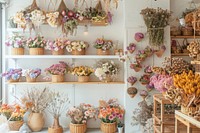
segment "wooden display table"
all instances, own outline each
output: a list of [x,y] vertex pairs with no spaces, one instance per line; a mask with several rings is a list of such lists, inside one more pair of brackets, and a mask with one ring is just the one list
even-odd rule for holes
[[180,128],[181,130],[182,128],[183,127],[179,128],[180,125],[179,122],[185,125],[186,127],[187,125],[187,133],[193,133],[192,131],[196,130],[195,131],[195,133],[200,133],[200,121],[198,121],[195,119],[194,118],[182,113],[181,112],[176,110],[175,113],[175,133],[183,133],[182,132],[182,131],[180,132]]

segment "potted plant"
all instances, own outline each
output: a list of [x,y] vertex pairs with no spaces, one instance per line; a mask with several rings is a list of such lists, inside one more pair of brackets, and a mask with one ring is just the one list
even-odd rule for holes
[[98,117],[101,121],[101,127],[100,127],[102,132],[105,133],[115,133],[117,129],[117,122],[122,119],[124,114],[124,110],[122,106],[118,103],[117,99],[109,99],[108,101],[100,100],[99,112]]
[[95,118],[97,111],[94,106],[93,106],[89,104],[82,103],[82,104],[78,105],[80,106],[75,106],[71,108],[67,111],[67,117],[68,115],[71,119],[70,128],[70,132],[73,133],[85,133],[87,128],[87,121],[90,119]]
[[52,97],[51,92],[46,88],[42,89],[32,88],[33,89],[28,89],[24,92],[23,97],[20,98],[21,102],[30,112],[29,116],[28,117],[28,125],[33,132],[36,132],[41,131],[45,123],[44,117],[43,113],[47,106],[50,101],[51,103]]
[[87,43],[83,41],[72,41],[71,43],[66,46],[66,48],[68,52],[72,52],[72,55],[85,55],[86,51],[86,47],[87,49],[89,47],[88,43]]
[[137,62],[141,63],[141,62],[145,61],[145,60],[147,57],[147,53],[143,50],[138,50],[138,51],[135,57],[136,61]]
[[47,74],[51,74],[52,80],[52,82],[64,82],[65,78],[64,77],[65,75],[68,71],[69,67],[65,62],[61,61],[60,60],[59,64],[54,64],[50,66],[51,67],[45,69],[45,71]]
[[9,129],[12,131],[19,131],[20,127],[22,126],[24,122],[23,120],[25,112],[26,112],[25,109],[23,109],[20,105],[16,104],[14,105],[2,104],[0,108],[0,114],[4,115],[4,117],[5,115],[8,121]]
[[128,77],[127,82],[131,84],[132,87],[137,81],[137,78],[133,76],[129,76],[131,77]]
[[41,74],[41,69],[39,68],[35,68],[37,69],[26,69],[23,74],[26,78],[26,81],[29,82],[36,82],[36,78]]
[[146,85],[149,84],[150,80],[150,75],[148,74],[143,74],[139,80],[142,85]]
[[148,46],[144,49],[145,54],[146,52],[147,57],[151,57],[153,55],[154,51],[153,49]]
[[24,37],[17,34],[16,34],[12,36],[7,39],[5,43],[7,47],[8,46],[12,46],[11,53],[13,55],[24,55],[24,48],[26,44],[26,39]]
[[85,66],[79,66],[72,68],[71,73],[74,75],[78,76],[78,82],[88,82],[89,81],[89,77],[94,71],[91,67]]
[[70,41],[66,39],[62,38],[58,38],[54,41],[52,41],[48,40],[47,43],[46,47],[45,48],[49,50],[51,50],[53,56],[54,55],[63,55],[64,54],[64,50],[67,45],[70,44]]
[[43,36],[38,35],[34,38],[29,38],[26,43],[29,48],[29,54],[32,55],[43,55],[44,53],[44,48],[46,45],[46,41]]
[[110,40],[106,40],[103,38],[100,38],[96,39],[94,46],[97,50],[97,55],[110,55],[110,49],[113,48],[113,42]]
[[18,82],[22,74],[22,69],[21,68],[17,69],[16,69],[11,68],[7,69],[7,71],[1,74],[1,77],[5,77],[8,82]]
[[116,64],[112,61],[100,60],[102,61],[97,62],[97,64],[95,72],[95,76],[97,76],[101,81],[105,82],[109,82],[113,80],[114,80],[114,77],[115,79],[119,71],[119,68],[117,64]]
[[144,73],[147,74],[151,75],[153,73],[152,68],[151,66],[147,65],[144,69]]
[[67,96],[63,95],[59,94],[61,93],[54,92],[53,94],[52,92],[52,99],[48,104],[47,109],[49,113],[53,116],[54,120],[53,124],[52,126],[48,128],[48,133],[63,133],[63,129],[61,125],[59,123],[59,119],[63,111],[67,109],[69,102],[69,98]]
[[128,47],[127,45],[127,49],[126,47],[127,51],[128,51],[132,54],[135,50],[136,48],[136,44],[132,43],[130,43]]

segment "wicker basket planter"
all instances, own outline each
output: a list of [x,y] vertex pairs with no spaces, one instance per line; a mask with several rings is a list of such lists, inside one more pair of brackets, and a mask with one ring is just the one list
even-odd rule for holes
[[48,129],[48,133],[63,133],[63,128],[61,127],[57,128],[53,128],[49,127]]
[[14,55],[24,55],[24,48],[12,48],[11,50],[11,54]]
[[97,49],[97,55],[110,55],[110,50],[103,51],[102,49]]
[[8,82],[19,82],[19,79],[21,78],[15,80],[13,79],[9,79]]
[[101,122],[101,127],[100,127],[102,132],[105,133],[115,133],[117,129],[117,125],[115,121],[115,123],[107,123]]
[[29,50],[29,54],[32,55],[44,55],[44,48],[30,48]]
[[8,122],[9,128],[11,131],[19,131],[20,127],[23,125],[24,121],[10,121]]
[[41,113],[31,113],[28,117],[28,125],[33,132],[36,132],[41,131],[45,123],[43,114]]
[[185,36],[192,36],[194,32],[193,33],[193,28],[191,27],[189,28],[184,28],[180,29],[182,30],[182,35]]
[[52,82],[64,82],[64,75],[52,75]]
[[190,113],[193,113],[199,110],[199,108],[195,107],[189,107],[181,106],[181,112],[187,115]]
[[28,76],[26,76],[26,81],[29,82],[36,82],[36,78],[31,78]]
[[94,26],[104,26],[108,25],[108,23],[106,19],[99,21],[91,21],[91,25]]
[[70,123],[70,133],[85,133],[87,128],[86,124],[76,124]]
[[101,78],[101,81],[107,83],[112,81],[111,75],[107,74],[105,78],[104,76],[102,80]]
[[76,50],[72,50],[72,55],[85,55],[86,51],[87,50],[83,49],[80,51]]
[[64,55],[64,49],[59,49],[61,50],[55,51],[53,49],[52,54],[53,55]]
[[78,76],[78,82],[88,82],[89,80],[89,76]]

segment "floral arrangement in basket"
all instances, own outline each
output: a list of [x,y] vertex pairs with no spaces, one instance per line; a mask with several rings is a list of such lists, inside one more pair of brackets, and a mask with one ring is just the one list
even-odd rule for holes
[[148,74],[143,74],[140,78],[139,80],[142,85],[144,85],[149,84],[150,80],[150,75]]
[[5,43],[7,47],[8,46],[12,46],[14,48],[24,48],[26,44],[26,40],[24,36],[22,36],[15,34],[17,35],[14,35],[8,38]]
[[134,69],[135,72],[139,72],[142,68],[142,65],[138,62],[134,63],[131,63],[130,66],[131,69]]
[[45,69],[45,72],[52,75],[63,75],[67,73],[69,68],[69,65],[62,61],[59,61],[59,64],[54,64],[50,66],[50,67]]
[[106,40],[103,38],[99,38],[97,39],[96,40],[94,46],[96,49],[100,49],[104,51],[108,50],[112,48],[113,48],[113,42],[110,40]]
[[144,69],[144,72],[147,74],[152,74],[153,73],[152,68],[152,67],[148,65],[148,67],[147,65]]
[[102,61],[97,62],[96,71],[95,69],[95,74],[99,79],[103,81],[106,80],[104,81],[109,81],[113,79],[118,74],[119,70],[119,68],[117,64],[116,64],[112,61],[100,60]]
[[47,44],[45,48],[52,51],[58,51],[64,49],[65,49],[66,46],[70,44],[70,41],[66,39],[62,38],[58,38],[53,41],[49,40],[48,39]]
[[126,47],[127,51],[128,51],[132,54],[135,50],[136,48],[136,44],[132,43],[130,43],[128,47],[127,45],[127,49]]
[[141,15],[142,15],[148,30],[149,37],[149,41],[150,45],[159,49],[162,44],[163,46],[164,40],[164,29],[168,24],[169,26],[169,19],[171,15],[170,11],[161,9],[161,8],[154,9],[152,8],[146,8],[141,11]]
[[73,75],[82,76],[90,76],[94,71],[94,69],[90,67],[86,66],[77,66],[73,68],[72,68],[71,72]]
[[28,69],[24,70],[23,75],[32,79],[34,79],[38,77],[41,73],[41,69],[39,68],[35,68],[37,69]]
[[93,106],[89,104],[81,103],[80,105],[72,107],[67,110],[67,117],[68,115],[71,119],[71,123],[74,124],[86,124],[89,119],[96,118],[97,113],[97,109]]
[[12,80],[16,81],[19,80],[22,74],[22,69],[21,68],[17,69],[16,69],[11,68],[7,69],[7,71],[1,74],[1,77],[5,77],[7,79],[5,80],[11,81]]
[[102,122],[107,123],[113,123],[117,122],[117,123],[121,120],[122,120],[123,117],[125,112],[124,108],[119,104],[117,99],[109,99],[108,101],[102,100],[99,101],[99,112],[98,117]]
[[133,76],[129,76],[131,77],[128,77],[127,82],[131,84],[132,87],[137,81],[137,78]]
[[34,37],[36,38],[31,38],[27,39],[26,45],[30,48],[44,48],[46,45],[46,41],[43,36],[37,35],[39,36]]
[[137,62],[143,62],[147,57],[147,55],[145,51],[143,50],[138,50],[137,54],[136,54],[135,58]]
[[88,43],[83,41],[72,41],[71,43],[66,46],[67,51],[70,52],[77,50],[78,51],[82,51],[89,47]]

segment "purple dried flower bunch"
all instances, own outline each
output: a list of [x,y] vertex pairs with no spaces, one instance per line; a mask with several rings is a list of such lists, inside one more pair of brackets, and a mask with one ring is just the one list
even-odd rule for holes
[[21,77],[22,73],[22,69],[21,68],[17,69],[9,68],[7,71],[1,74],[1,77],[5,77],[7,81],[8,80],[12,80],[10,79],[14,80],[17,80]]
[[135,33],[135,36],[134,37],[137,42],[139,42],[144,38],[144,34],[140,32]]
[[53,75],[63,75],[67,73],[69,69],[69,64],[68,66],[65,62],[61,61],[60,60],[59,64],[54,64],[50,66],[50,67],[45,69],[45,73],[46,72]]
[[47,44],[45,48],[52,51],[57,51],[63,49],[68,45],[70,44],[70,41],[67,39],[61,38],[57,38],[57,39],[53,41],[49,40],[48,39]]
[[128,47],[127,45],[127,52],[128,50],[131,54],[135,51],[136,47],[136,44],[134,43],[130,43]]
[[106,40],[103,38],[99,38],[97,39],[96,40],[94,46],[96,49],[102,49],[104,51],[108,50],[112,48],[113,48],[113,42],[110,40]]
[[14,48],[24,48],[26,44],[26,40],[24,36],[16,35],[14,35],[10,37],[6,40],[5,45],[8,46],[12,46]]
[[35,68],[37,69],[29,69],[25,70],[24,74],[27,78],[27,76],[31,78],[32,79],[34,79],[38,77],[41,73],[41,69],[39,68]]
[[26,44],[29,48],[44,48],[46,45],[46,41],[43,36],[38,35],[34,38],[31,38],[30,36],[29,40],[28,38]]
[[128,77],[127,82],[131,84],[132,86],[137,82],[137,78],[133,76],[129,76],[131,77]]

